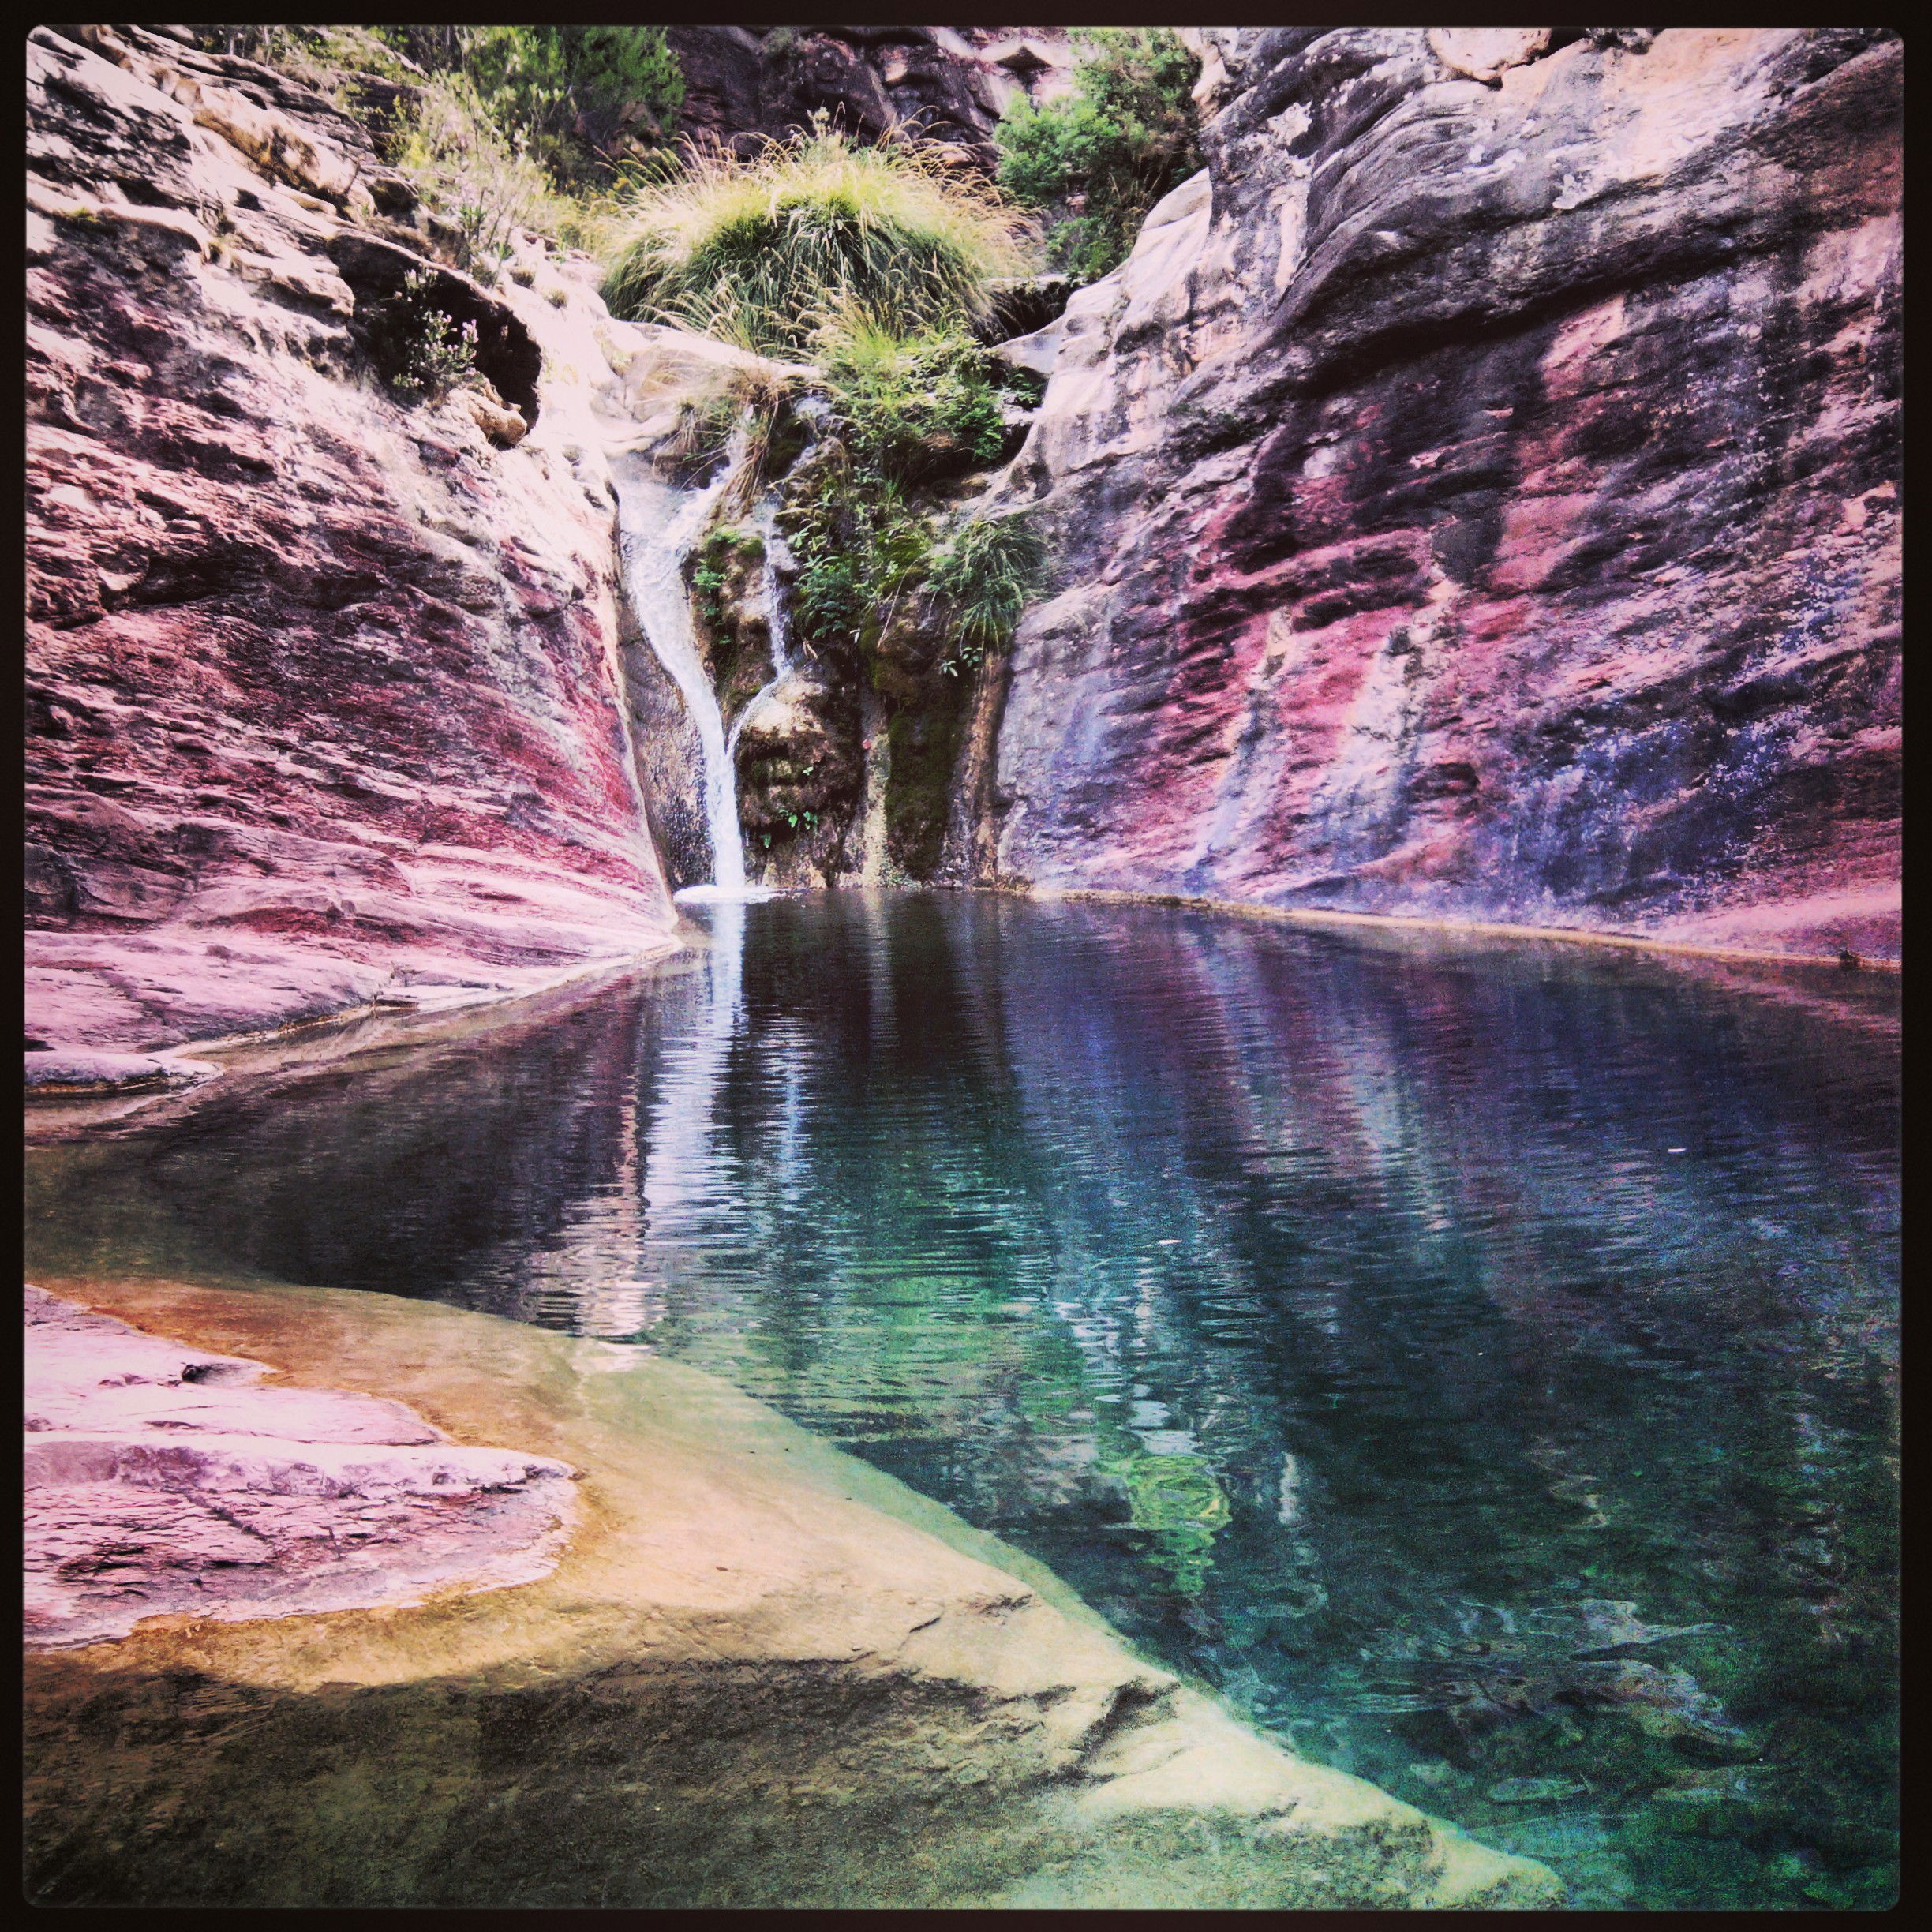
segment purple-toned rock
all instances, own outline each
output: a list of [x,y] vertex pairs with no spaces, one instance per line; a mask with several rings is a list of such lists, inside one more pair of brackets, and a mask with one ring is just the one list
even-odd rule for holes
[[154,1337],[29,1286],[26,1290],[25,1634],[35,1647],[75,1646],[125,1636],[143,1618],[174,1613],[234,1619],[418,1601],[434,1593],[492,1589],[536,1578],[553,1567],[571,1511],[569,1466],[551,1458],[454,1443],[400,1403],[337,1390],[256,1387],[265,1365]]
[[218,1076],[221,1069],[208,1061],[150,1055],[70,1049],[28,1053],[24,1057],[25,1091],[29,1097],[106,1095],[192,1088]]
[[1129,263],[1075,298],[1032,356],[1054,369],[1034,432],[990,507],[1028,506],[1058,549],[1058,593],[1032,612],[979,693],[948,846],[953,876],[1593,929],[1777,950],[1896,957],[1898,925],[1900,42],[1886,30],[1204,29],[1205,171],[1154,212]]
[[811,127],[818,116],[863,141],[901,130],[954,148],[960,156],[990,171],[997,159],[992,129],[1016,99],[1048,99],[1069,87],[1073,54],[1064,28],[1004,29],[903,25],[759,28],[706,24],[668,27],[666,38],[680,63],[687,91],[679,124],[684,135],[749,150],[766,138],[782,138]]
[[[676,922],[638,788],[619,654],[613,504],[596,406],[616,404],[623,335],[593,291],[593,264],[522,238],[515,276],[489,290],[437,261],[402,181],[380,164],[358,124],[271,70],[133,28],[36,29],[28,51],[28,1028],[51,1044],[126,1051],[275,1027],[358,1005],[395,983],[476,980],[514,990],[586,961],[667,949]],[[477,325],[478,363],[492,391],[459,388],[438,405],[403,409],[377,378],[368,324],[412,270],[426,273],[445,312]]]

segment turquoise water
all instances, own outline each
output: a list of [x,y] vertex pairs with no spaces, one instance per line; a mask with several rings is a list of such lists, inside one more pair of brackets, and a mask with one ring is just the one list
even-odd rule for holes
[[140,1263],[429,1296],[558,1328],[644,1342],[721,1374],[1051,1564],[1144,1649],[1209,1684],[1296,1747],[1559,1870],[1580,1907],[1881,1907],[1896,1895],[1896,983],[1793,972],[1759,987],[1634,955],[1553,945],[1481,945],[1250,923],[1171,908],[1041,904],[974,895],[841,893],[704,909],[714,942],[695,970],[469,1043],[373,1055],[273,1092],[217,1090],[183,1120],[33,1156],[30,1260],[54,1273]]

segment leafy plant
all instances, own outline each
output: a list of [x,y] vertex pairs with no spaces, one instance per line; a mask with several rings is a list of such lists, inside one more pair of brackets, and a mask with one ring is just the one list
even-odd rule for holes
[[998,180],[1022,204],[1046,212],[1046,245],[1054,263],[1083,282],[1098,279],[1126,257],[1148,210],[1202,165],[1192,92],[1196,64],[1170,28],[1073,28],[1070,36],[1079,56],[1072,94],[1038,107],[1021,99],[998,125]]
[[927,580],[929,592],[951,609],[950,634],[956,642],[939,668],[949,676],[979,663],[987,651],[1003,643],[1017,623],[1043,575],[1046,553],[1040,539],[1019,515],[971,519],[957,530],[938,556]]
[[434,275],[421,269],[406,274],[399,293],[376,307],[369,328],[371,357],[399,399],[410,403],[434,401],[476,376],[477,325],[473,320],[459,324],[436,300]]
[[1004,442],[998,365],[962,331],[932,330],[908,336],[894,333],[867,313],[848,307],[817,334],[822,374],[841,433],[859,466],[896,483],[911,484],[945,472],[997,462]]
[[718,147],[694,155],[683,177],[635,190],[620,225],[603,290],[612,313],[629,319],[678,322],[763,353],[801,353],[829,318],[848,308],[864,312],[878,327],[900,335],[977,320],[989,313],[988,281],[1024,272],[1031,264],[1024,218],[996,189],[964,178],[909,140],[860,147],[820,123],[814,133],[784,144],[774,140],[747,159]]
[[465,84],[504,138],[541,166],[555,187],[567,192],[610,186],[633,164],[666,151],[684,95],[683,75],[659,26],[556,25],[387,26],[373,31],[425,70]]
[[425,84],[396,149],[395,163],[410,178],[440,226],[440,235],[455,265],[487,283],[497,280],[513,252],[519,228],[556,231],[567,212],[543,169],[500,128],[473,82],[460,74],[438,77]]
[[724,597],[734,561],[754,564],[763,558],[764,545],[758,532],[724,524],[712,528],[698,549],[692,573],[692,585],[699,612],[709,627],[716,628],[724,621]]

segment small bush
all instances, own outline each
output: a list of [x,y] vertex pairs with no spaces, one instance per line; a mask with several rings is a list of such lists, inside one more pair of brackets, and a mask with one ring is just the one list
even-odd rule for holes
[[725,524],[713,526],[698,550],[691,579],[696,604],[706,624],[715,630],[724,621],[724,594],[729,583],[733,564],[754,565],[763,560],[764,542],[756,531]]
[[436,401],[454,388],[475,377],[477,328],[473,320],[459,325],[434,300],[434,278],[426,271],[414,271],[406,275],[400,293],[377,306],[369,327],[371,358],[399,399],[410,404]]
[[519,227],[556,231],[567,213],[542,168],[503,133],[473,84],[461,76],[439,77],[422,87],[417,107],[396,148],[395,163],[410,178],[432,215],[437,233],[455,265],[488,284],[498,279],[513,250]]
[[1025,206],[1047,212],[1046,246],[1054,264],[1084,282],[1099,279],[1125,259],[1151,205],[1202,166],[1192,92],[1197,66],[1171,29],[1163,28],[1073,28],[1071,36],[1079,56],[1072,94],[1039,108],[1020,100],[998,125],[998,182]]
[[1003,443],[999,365],[961,331],[933,330],[908,337],[895,334],[868,316],[848,309],[815,338],[838,432],[859,467],[898,484],[916,483],[936,475],[997,462]]
[[1024,219],[996,189],[960,178],[911,141],[862,148],[822,127],[790,144],[771,142],[750,159],[719,148],[695,155],[683,178],[637,190],[620,223],[603,291],[613,313],[627,319],[681,323],[766,354],[800,353],[829,316],[848,307],[862,310],[881,327],[901,335],[980,318],[988,312],[987,281],[1026,271],[1030,265]]
[[373,30],[386,43],[425,70],[466,87],[504,139],[539,166],[554,189],[575,194],[611,187],[631,167],[666,150],[684,93],[683,76],[659,26],[558,25],[391,26]]

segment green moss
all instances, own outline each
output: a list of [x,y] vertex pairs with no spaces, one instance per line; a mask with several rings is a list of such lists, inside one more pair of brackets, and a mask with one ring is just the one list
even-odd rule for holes
[[763,541],[755,530],[728,523],[714,526],[695,552],[690,582],[700,649],[727,714],[743,707],[772,674],[769,634],[759,581],[765,552]]
[[920,689],[915,701],[896,707],[889,720],[889,769],[885,801],[888,855],[910,878],[929,878],[939,865],[945,830],[952,776],[963,732],[968,687],[959,680],[932,679]]

